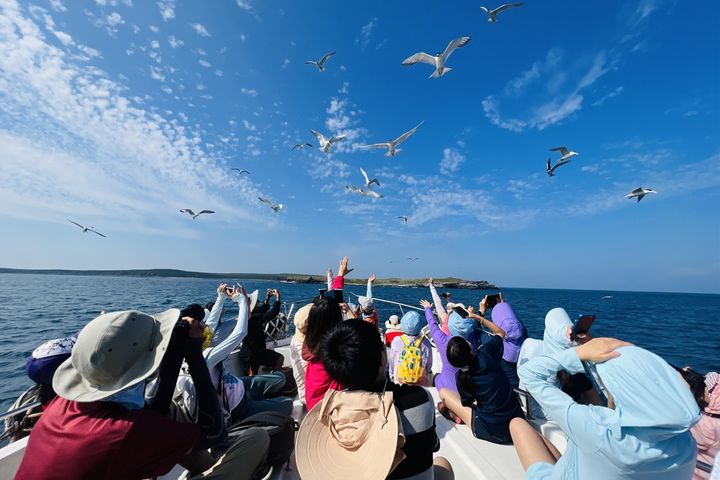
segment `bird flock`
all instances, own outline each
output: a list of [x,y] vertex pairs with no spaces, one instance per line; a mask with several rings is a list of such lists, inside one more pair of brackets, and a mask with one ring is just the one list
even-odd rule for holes
[[[433,55],[423,52],[414,53],[401,62],[401,66],[411,66],[421,62],[430,65],[434,68],[429,78],[441,78],[452,70],[447,64],[449,58],[456,50],[464,47],[470,43],[471,36],[461,36],[450,41],[444,51],[439,51]],[[394,139],[389,139],[384,142],[362,145],[354,145],[355,148],[366,149],[386,149],[385,157],[394,157],[402,150],[398,147],[417,131],[423,125],[423,121],[416,126]],[[364,168],[358,168],[363,178],[363,185],[346,185],[346,191],[375,199],[380,199],[385,197],[373,188],[382,186],[377,178],[370,179]],[[560,156],[553,165],[551,157],[547,159],[545,171],[549,177],[554,177],[558,168],[571,162],[571,158],[580,154],[576,151],[570,150],[565,146],[550,148],[550,152],[559,152]],[[326,154],[330,154],[333,145],[346,139],[345,135],[333,135],[327,136],[315,130],[310,129],[317,142],[317,149]],[[505,3],[493,9],[483,6],[479,7],[488,16],[487,21],[494,24],[498,22],[498,15],[509,10],[523,6],[525,2]],[[315,66],[320,73],[327,71],[326,62],[338,52],[330,51],[317,60],[307,60],[304,64]],[[657,194],[652,188],[638,187],[624,196],[629,199],[636,198],[639,203],[647,194]],[[270,198],[258,197],[259,201],[277,213],[285,207],[282,203],[274,203]],[[216,213],[211,210],[204,209],[196,213],[191,209],[183,208],[178,211],[196,220],[200,215]],[[81,229],[83,233],[91,232],[103,237],[107,237],[90,226],[85,226],[69,219],[67,220]],[[292,147],[291,151],[315,148],[315,144],[308,142],[299,142]],[[248,170],[233,167],[230,171],[234,171],[241,175],[251,175]],[[403,215],[397,217],[404,226],[408,224],[410,217]],[[419,260],[415,257],[407,258],[412,261]]]

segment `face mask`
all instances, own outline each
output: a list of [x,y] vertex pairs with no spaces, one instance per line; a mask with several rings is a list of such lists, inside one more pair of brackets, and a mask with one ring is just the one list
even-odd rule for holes
[[108,398],[106,401],[111,402],[118,403],[131,410],[135,410],[143,408],[145,403],[145,397],[144,393],[146,384],[145,380],[133,386],[120,391]]

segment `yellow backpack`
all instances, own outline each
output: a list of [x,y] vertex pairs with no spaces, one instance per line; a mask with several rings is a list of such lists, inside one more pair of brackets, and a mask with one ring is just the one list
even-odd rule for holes
[[427,360],[427,354],[421,346],[424,337],[420,336],[414,343],[410,344],[406,335],[404,334],[399,337],[403,340],[404,346],[399,357],[398,373],[397,378],[398,383],[407,384],[416,384],[424,375],[424,371]]

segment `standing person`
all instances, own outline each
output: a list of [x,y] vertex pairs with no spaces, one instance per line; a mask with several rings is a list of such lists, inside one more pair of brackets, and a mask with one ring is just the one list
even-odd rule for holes
[[[265,366],[273,370],[278,370],[282,368],[284,361],[283,355],[267,348],[265,337],[265,325],[279,315],[281,304],[281,292],[277,289],[267,289],[265,300],[251,311],[247,334],[243,342],[238,355],[239,366],[235,366],[246,375],[250,372],[257,375],[261,366]],[[275,300],[271,308],[270,301],[273,296]]]
[[354,470],[359,474],[352,478],[393,479],[426,479],[449,480],[454,478],[451,465],[442,457],[433,458],[433,453],[439,449],[439,440],[435,428],[435,419],[432,397],[424,388],[416,385],[396,385],[388,382],[385,373],[385,348],[374,327],[359,319],[351,319],[339,324],[323,338],[320,351],[325,369],[333,380],[345,386],[344,391],[328,391],[319,406],[308,413],[298,433],[298,445],[304,445],[296,451],[298,470],[304,480],[319,480],[342,478],[347,471]]
[[[692,428],[691,432],[698,446],[698,452],[697,459],[706,463],[712,464],[713,460],[720,450],[720,375],[716,372],[708,372],[704,377],[704,394],[703,399],[704,407],[701,412],[702,414],[699,422]],[[698,469],[695,469],[693,480],[705,480],[709,478],[709,474]]]
[[391,381],[400,384],[406,383],[430,386],[430,380],[432,365],[432,343],[420,333],[424,323],[417,311],[411,310],[404,314],[400,321],[402,335],[393,339],[390,350],[390,360],[389,377]]
[[389,347],[394,338],[403,334],[400,324],[400,317],[393,313],[385,323],[385,327],[386,327],[384,335],[385,344]]
[[[83,478],[122,479],[139,479],[163,475],[179,462],[204,479],[227,469],[236,471],[236,478],[248,480],[267,455],[269,435],[261,429],[254,429],[235,444],[217,461],[207,453],[207,448],[224,444],[227,438],[218,401],[201,350],[203,327],[195,318],[181,315],[179,309],[171,309],[153,316],[137,311],[113,312],[101,315],[86,325],[79,334],[70,358],[60,365],[53,379],[53,387],[58,395],[49,405],[33,430],[15,478],[19,480]],[[200,415],[200,424],[178,423],[166,417],[183,357],[187,363],[196,386]],[[157,372],[155,395],[145,405],[145,384]]]
[[[519,379],[517,373],[517,363],[520,349],[526,337],[526,331],[523,325],[517,318],[510,304],[504,301],[501,295],[499,301],[491,310],[492,322],[497,325],[505,331],[505,336],[503,342],[503,353],[501,361],[501,365],[513,389],[519,387]],[[486,308],[488,296],[486,294],[479,306],[479,313],[484,316],[486,312]]]
[[[678,373],[657,355],[623,341],[607,338],[596,338],[580,346],[536,357],[519,368],[519,376],[527,389],[567,436],[567,445],[563,456],[524,419],[513,419],[510,428],[516,450],[529,479],[646,479],[661,480],[690,479],[695,466],[696,446],[689,429],[699,420],[700,413],[694,398]],[[595,370],[608,398],[608,407],[578,404],[548,379],[562,369],[572,373],[584,371],[583,362],[590,362],[590,368]]]
[[308,317],[313,304],[310,303],[297,310],[293,318],[295,328],[295,332],[291,340],[289,348],[293,372],[298,390],[298,398],[305,406],[305,380],[307,361],[302,358],[302,347],[305,340],[305,336],[307,325]]
[[379,321],[377,311],[374,305],[372,291],[372,285],[376,278],[376,274],[371,274],[368,278],[366,290],[366,296],[358,296],[358,305],[360,310],[359,315],[363,320],[372,324],[377,328],[379,328]]

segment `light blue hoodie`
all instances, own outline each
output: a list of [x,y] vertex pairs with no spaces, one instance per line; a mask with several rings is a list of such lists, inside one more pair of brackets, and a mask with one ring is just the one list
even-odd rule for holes
[[567,435],[567,448],[559,461],[552,467],[548,464],[534,464],[546,468],[529,468],[528,478],[600,480],[623,479],[660,480],[690,479],[695,465],[696,445],[689,430],[699,419],[700,412],[689,390],[679,374],[657,355],[638,347],[631,346],[618,349],[621,355],[596,366],[600,379],[614,399],[615,409],[577,403],[547,380],[562,368],[572,373],[582,372],[583,368],[574,348],[534,358],[519,368],[519,375],[528,390]]

